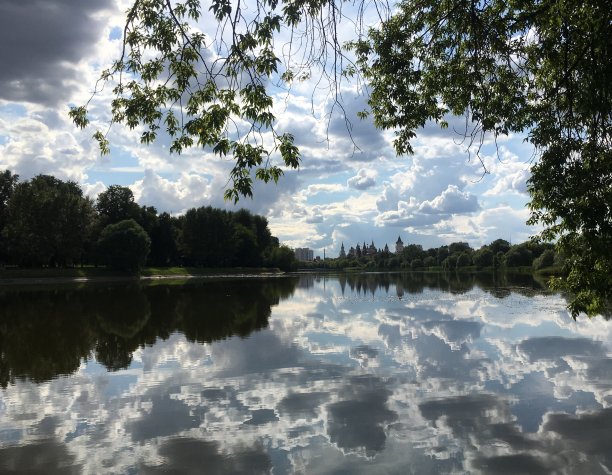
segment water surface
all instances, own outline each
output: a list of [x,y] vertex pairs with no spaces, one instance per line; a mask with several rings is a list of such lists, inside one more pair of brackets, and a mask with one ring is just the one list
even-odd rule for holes
[[612,330],[603,318],[571,320],[561,296],[546,292],[530,278],[393,274],[309,276],[267,279],[232,279],[151,285],[90,285],[78,287],[0,289],[0,473],[257,473],[610,473],[612,466]]

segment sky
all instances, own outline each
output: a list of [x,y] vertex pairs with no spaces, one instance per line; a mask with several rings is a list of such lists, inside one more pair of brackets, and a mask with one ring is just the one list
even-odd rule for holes
[[[103,158],[92,138],[93,128],[77,129],[68,118],[69,106],[82,105],[89,99],[102,70],[107,69],[120,54],[122,29],[131,0],[2,0],[0,6],[0,170],[9,169],[25,180],[42,173],[78,182],[91,198],[113,184],[131,187],[138,203],[177,215],[193,207],[212,206],[234,210],[242,207],[267,217],[273,234],[290,247],[311,247],[320,256],[336,257],[343,242],[346,248],[365,242],[393,249],[398,236],[405,244],[416,243],[428,248],[463,240],[475,248],[499,238],[518,244],[539,230],[525,224],[529,216],[526,183],[534,155],[531,147],[520,134],[497,140],[497,147],[487,139],[480,155],[490,173],[483,176],[482,163],[466,147],[457,131],[465,130],[464,118],[450,118],[450,128],[443,130],[430,123],[418,132],[413,144],[415,155],[397,157],[392,146],[393,132],[377,130],[370,119],[359,120],[356,113],[367,108],[367,97],[351,84],[342,85],[343,111],[335,106],[326,92],[315,89],[316,76],[289,89],[273,89],[278,130],[292,132],[302,155],[300,170],[287,170],[277,185],[256,183],[253,199],[243,199],[236,205],[222,200],[232,162],[214,155],[211,150],[195,147],[180,155],[170,154],[165,137],[148,146],[139,144],[139,132],[115,125],[108,134],[112,152]],[[108,116],[111,94],[108,87],[95,97],[89,106],[94,118]],[[206,33],[215,27],[205,7],[198,28]],[[347,27],[342,34],[351,35]]]

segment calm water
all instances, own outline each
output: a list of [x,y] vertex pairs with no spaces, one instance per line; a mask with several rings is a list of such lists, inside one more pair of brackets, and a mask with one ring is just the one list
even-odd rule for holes
[[0,473],[304,473],[417,473],[610,473],[612,466],[612,323],[600,318],[575,322],[567,315],[562,297],[546,293],[528,277],[517,281],[478,277],[447,278],[437,275],[366,274],[343,277],[309,275],[298,278],[225,280],[174,285],[98,285],[57,289],[0,288]]

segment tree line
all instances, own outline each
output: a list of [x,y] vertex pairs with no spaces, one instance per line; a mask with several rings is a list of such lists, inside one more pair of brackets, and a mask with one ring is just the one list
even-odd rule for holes
[[[449,270],[472,268],[480,269],[489,268],[497,269],[523,267],[532,267],[535,271],[550,267],[562,268],[564,261],[564,257],[556,251],[554,244],[529,241],[514,245],[503,239],[498,239],[489,244],[474,250],[467,242],[456,242],[436,248],[424,249],[422,245],[414,244],[406,245],[400,253],[391,253],[386,246],[384,250],[370,254],[362,252],[357,252],[351,257],[325,260],[325,267],[342,269],[347,268],[410,270],[437,268]],[[320,263],[308,263],[307,266],[320,266]]]
[[72,267],[82,265],[106,265],[118,270],[137,271],[145,265],[158,267],[181,266],[206,267],[277,267],[290,271],[294,262],[293,252],[288,247],[280,245],[278,239],[271,234],[266,218],[242,209],[234,212],[208,207],[193,208],[181,216],[173,216],[165,212],[159,213],[154,207],[137,204],[130,188],[117,185],[110,186],[94,200],[86,196],[78,184],[71,181],[63,181],[48,175],[40,175],[20,183],[19,176],[7,170],[0,173],[0,264],[24,267]]

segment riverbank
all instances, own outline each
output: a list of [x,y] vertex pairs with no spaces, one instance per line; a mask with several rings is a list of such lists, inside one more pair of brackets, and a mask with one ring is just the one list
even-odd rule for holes
[[100,282],[145,281],[175,279],[184,280],[195,278],[228,277],[263,276],[273,276],[285,274],[277,268],[202,268],[180,267],[159,268],[155,267],[145,268],[137,275],[122,272],[102,267],[78,267],[76,268],[54,268],[32,269],[10,268],[0,269],[0,285],[9,285],[71,283]]
[[[165,280],[185,280],[201,278],[262,277],[277,276],[286,274],[278,268],[253,268],[239,267],[233,268],[151,267],[143,269],[138,275],[121,272],[103,267],[50,268],[36,269],[9,268],[0,269],[0,286],[7,285],[36,285],[100,282],[129,282]],[[550,267],[534,271],[531,267],[509,268],[485,268],[468,267],[455,271],[463,274],[479,274],[504,273],[530,275],[540,279],[546,279],[551,276],[561,275],[561,269],[556,267]],[[412,269],[377,269],[357,268],[335,269],[324,268],[308,269],[299,269],[296,273],[372,273],[446,273],[453,272],[439,267]]]

